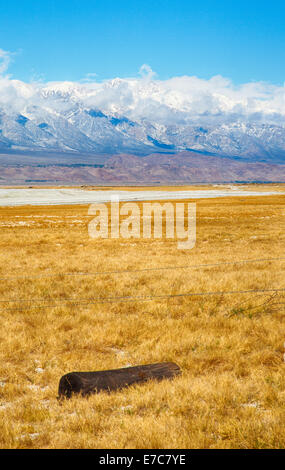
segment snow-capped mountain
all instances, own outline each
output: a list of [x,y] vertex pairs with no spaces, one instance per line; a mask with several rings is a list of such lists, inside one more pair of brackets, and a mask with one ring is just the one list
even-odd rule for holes
[[9,154],[9,149],[15,151],[69,152],[81,154],[110,154],[131,153],[137,155],[145,155],[156,152],[172,153],[189,150],[203,154],[232,157],[250,161],[265,161],[273,163],[285,163],[285,87],[275,87],[264,84],[248,84],[236,89],[232,84],[221,77],[216,77],[207,81],[191,77],[182,77],[165,81],[154,80],[145,77],[140,79],[115,79],[100,83],[79,83],[65,82],[44,84],[28,84],[6,78],[0,79],[0,150]]

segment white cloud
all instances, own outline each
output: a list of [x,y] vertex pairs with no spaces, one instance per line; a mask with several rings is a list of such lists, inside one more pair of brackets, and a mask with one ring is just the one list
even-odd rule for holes
[[87,73],[85,77],[80,80],[80,82],[84,83],[84,82],[88,83],[92,83],[92,82],[97,79],[95,78],[98,76],[97,73]]
[[9,66],[11,59],[11,53],[0,48],[0,76],[4,74],[7,70]]
[[140,68],[139,73],[143,79],[144,78],[145,78],[149,80],[154,79],[157,75],[148,64],[143,64]]
[[116,112],[132,119],[147,119],[167,124],[183,122],[199,122],[208,121],[223,122],[229,120],[256,120],[267,123],[272,122],[285,123],[285,87],[263,82],[247,83],[237,86],[230,80],[219,75],[207,80],[192,76],[184,76],[176,77],[166,80],[159,80],[149,65],[143,64],[139,72],[140,76],[126,79],[116,78],[96,83],[96,76],[90,74],[86,77],[86,81],[74,82],[27,83],[4,76],[10,61],[11,54],[0,49],[0,110],[12,111],[24,113],[32,107],[38,107],[52,112],[59,113],[74,109],[75,106],[100,109],[106,113]]

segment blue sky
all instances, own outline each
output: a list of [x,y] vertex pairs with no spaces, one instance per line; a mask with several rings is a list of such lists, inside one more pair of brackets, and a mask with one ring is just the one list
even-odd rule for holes
[[135,77],[142,64],[149,64],[161,80],[175,76],[194,75],[206,79],[218,74],[231,79],[237,84],[253,81],[264,81],[283,85],[285,77],[285,1],[242,0],[234,1],[206,0],[202,2],[178,0],[144,0],[140,1],[122,0],[47,0],[43,2],[38,0],[12,1],[0,0],[0,49],[13,53],[9,73],[15,78],[26,81],[41,79],[45,81],[79,80],[91,73],[97,73],[97,80],[115,77]]

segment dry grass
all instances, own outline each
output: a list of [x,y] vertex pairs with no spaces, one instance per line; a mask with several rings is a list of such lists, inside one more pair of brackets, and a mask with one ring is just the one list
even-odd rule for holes
[[[0,208],[0,277],[12,277],[0,282],[0,394],[0,448],[280,448],[285,446],[284,422],[285,382],[283,355],[285,299],[281,294],[274,298],[264,294],[232,295],[204,297],[183,297],[145,302],[110,303],[72,306],[63,301],[55,308],[41,309],[37,306],[54,305],[56,299],[101,297],[127,295],[154,295],[172,293],[285,287],[284,278],[285,261],[277,261],[182,270],[110,274],[91,277],[64,276],[59,273],[107,271],[174,265],[180,266],[247,259],[285,256],[285,197],[276,195],[271,197],[229,198],[197,200],[197,246],[189,251],[178,250],[175,242],[164,240],[92,240],[88,237],[87,224],[92,217],[87,215],[87,206]],[[174,361],[183,369],[183,375],[174,380],[135,386],[117,393],[93,395],[88,399],[79,397],[60,403],[56,400],[58,383],[62,374],[75,370],[98,370],[160,361]],[[28,275],[47,275],[30,279],[16,278]],[[39,299],[30,304],[24,299]]]

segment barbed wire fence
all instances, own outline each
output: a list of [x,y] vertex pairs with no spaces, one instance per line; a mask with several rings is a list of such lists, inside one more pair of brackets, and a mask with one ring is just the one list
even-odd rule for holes
[[[188,292],[173,294],[159,294],[140,296],[124,296],[102,297],[92,297],[86,298],[78,297],[54,299],[37,298],[23,299],[0,299],[0,303],[25,303],[30,305],[24,306],[1,309],[0,313],[18,311],[43,310],[56,308],[64,305],[64,307],[89,306],[97,304],[112,303],[137,302],[145,302],[153,300],[164,300],[174,298],[214,296],[253,294],[264,294],[269,295],[269,299],[261,304],[256,306],[251,307],[251,311],[265,305],[272,304],[278,294],[285,292],[285,287],[269,287],[260,289],[229,290],[200,292]],[[150,268],[128,270],[101,271],[91,272],[77,272],[57,273],[38,275],[24,276],[4,277],[0,278],[2,282],[6,281],[17,280],[71,276],[95,276],[115,274],[133,274],[169,270],[174,270],[193,269],[242,264],[284,261],[285,257],[276,257],[274,258],[265,258],[238,260],[227,262],[199,264],[195,265],[175,266],[162,266]],[[242,303],[232,309],[241,308]],[[274,305],[284,304],[275,302]],[[52,301],[49,305],[45,303]],[[232,317],[232,314],[227,315]]]

